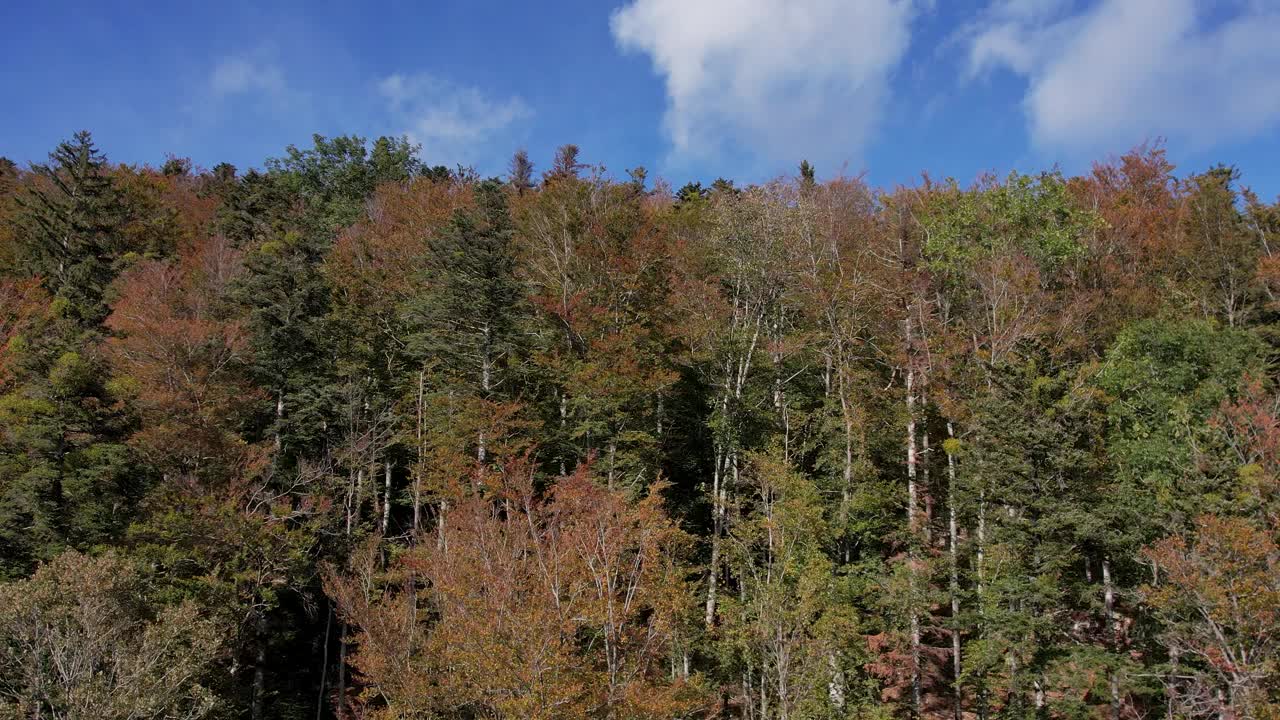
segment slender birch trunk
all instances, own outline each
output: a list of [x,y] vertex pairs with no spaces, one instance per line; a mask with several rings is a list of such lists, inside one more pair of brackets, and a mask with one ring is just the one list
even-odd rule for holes
[[283,394],[283,390],[278,390],[275,412],[276,421],[274,431],[274,448],[278,454],[282,449],[282,442],[280,430],[284,414],[285,406]]
[[718,448],[713,469],[711,554],[708,572],[708,584],[707,597],[705,605],[705,625],[709,628],[713,627],[716,609],[720,548],[720,536],[722,529],[723,517],[722,506],[724,474],[723,469],[723,450]]
[[389,460],[384,462],[384,485],[381,530],[384,537],[388,531],[389,527],[391,504],[392,476],[392,464]]
[[[1115,595],[1111,567],[1110,556],[1103,556],[1101,566],[1104,589],[1104,608],[1108,633],[1113,650],[1118,649],[1119,641],[1115,610]],[[1114,670],[1109,676],[1110,713],[1112,720],[1119,720],[1121,709],[1121,701],[1119,689],[1119,680]]]
[[919,717],[922,697],[921,678],[921,631],[919,614],[915,606],[918,588],[917,545],[918,522],[917,515],[918,494],[917,479],[917,453],[915,369],[912,346],[913,342],[912,323],[909,313],[905,322],[905,338],[907,349],[907,359],[905,385],[907,418],[906,443],[908,486],[907,522],[908,528],[908,565],[910,596],[910,638],[912,705],[913,716]]
[[[491,329],[486,323],[483,329],[483,344],[481,354],[481,387],[485,399],[489,399],[492,383],[492,363],[490,343],[491,335]],[[479,432],[477,448],[477,461],[481,466],[485,463],[487,456],[487,434],[483,429]]]
[[[567,437],[567,418],[568,412],[567,399],[567,395],[561,390],[559,400],[559,427],[561,439]],[[559,472],[561,476],[567,475],[567,466],[562,445],[559,462]]]
[[[979,497],[977,527],[977,542],[975,563],[977,571],[977,605],[980,621],[980,635],[985,639],[987,633],[986,622],[985,568],[986,528],[986,511],[985,490],[980,490]],[[985,719],[987,715],[987,698],[985,684],[980,692],[979,703],[979,717]]]
[[252,720],[262,720],[263,716],[265,693],[265,666],[266,662],[265,633],[260,629],[259,636],[255,653],[250,714]]
[[[957,480],[956,464],[953,452],[947,452],[948,476],[948,541],[949,588],[952,622],[954,626],[952,632],[954,716],[955,720],[962,720],[963,694],[961,685],[962,663],[962,641],[959,620],[960,611],[958,559]],[[953,424],[949,419],[946,425],[948,439],[954,440]]]
[[416,434],[418,453],[418,463],[413,472],[413,528],[416,543],[416,537],[421,530],[421,516],[422,474],[423,460],[425,455],[424,436],[424,399],[425,371],[420,371],[418,381]]

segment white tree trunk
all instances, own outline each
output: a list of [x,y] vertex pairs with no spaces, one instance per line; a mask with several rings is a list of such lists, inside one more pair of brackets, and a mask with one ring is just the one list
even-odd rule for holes
[[915,606],[918,589],[917,544],[918,523],[917,512],[918,495],[917,480],[917,456],[915,374],[912,346],[913,342],[911,319],[909,313],[905,323],[905,337],[907,349],[907,362],[905,383],[907,416],[906,445],[908,488],[907,522],[908,526],[908,568],[910,595],[910,638],[912,705],[913,716],[919,717],[922,697],[921,678],[921,631],[919,614]]
[[381,530],[384,537],[388,531],[389,527],[391,504],[392,476],[392,465],[390,461],[384,462],[384,481],[383,504],[383,511],[381,525]]
[[[953,688],[954,702],[953,717],[958,720],[962,718],[963,697],[960,679],[962,671],[962,640],[959,625],[959,616],[960,612],[958,560],[957,483],[956,463],[953,452],[947,452],[948,472],[948,533],[949,589],[952,621],[954,626],[952,633],[953,670],[954,684]],[[953,424],[948,420],[947,425],[948,438],[954,440]]]

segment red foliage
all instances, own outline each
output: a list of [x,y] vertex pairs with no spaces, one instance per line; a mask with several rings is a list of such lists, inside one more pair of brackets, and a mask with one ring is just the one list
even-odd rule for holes
[[107,353],[115,369],[136,394],[136,405],[143,417],[143,427],[132,441],[159,465],[170,470],[196,471],[211,462],[223,462],[238,456],[243,448],[233,429],[262,395],[247,380],[244,373],[249,357],[249,337],[240,320],[226,317],[221,305],[240,266],[240,254],[224,238],[215,238],[168,261],[143,261],[120,279],[120,296],[106,325],[116,334],[107,342]]

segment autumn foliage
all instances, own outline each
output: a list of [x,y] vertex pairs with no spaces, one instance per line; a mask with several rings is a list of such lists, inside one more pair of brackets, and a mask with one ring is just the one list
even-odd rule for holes
[[1257,197],[1234,168],[1178,169],[1158,142],[1098,163],[1076,178],[1055,170],[877,188],[861,177],[820,178],[812,162],[768,182],[669,185],[637,167],[621,180],[567,144],[543,174],[521,150],[504,178],[426,164],[407,138],[315,137],[250,171],[170,157],[158,168],[111,163],[85,132],[27,170],[0,160],[0,717],[585,719],[736,718],[742,720],[1275,718],[1280,697],[1280,408],[1275,361],[1280,343],[1280,204]]
[[700,707],[704,698],[697,681],[680,672],[677,642],[688,607],[685,591],[687,537],[663,514],[658,493],[633,503],[624,492],[601,489],[584,468],[536,494],[527,460],[507,462],[494,493],[471,497],[449,510],[448,521],[401,555],[385,573],[376,571],[376,550],[370,546],[357,555],[351,574],[332,573],[326,583],[351,627],[357,649],[351,659],[362,685],[352,705],[372,717],[398,717],[414,713],[465,713],[530,718],[668,718],[688,715]]

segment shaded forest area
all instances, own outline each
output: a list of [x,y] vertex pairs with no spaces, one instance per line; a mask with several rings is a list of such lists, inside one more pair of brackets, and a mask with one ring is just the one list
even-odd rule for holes
[[566,145],[542,174],[519,152],[503,179],[425,165],[407,140],[321,137],[245,173],[172,158],[159,169],[110,163],[83,132],[28,170],[0,161],[0,718],[154,718],[744,718],[1278,718],[1280,708],[1280,407],[1275,360],[1280,343],[1280,206],[1257,199],[1228,166],[1178,176],[1159,147],[1143,147],[1074,178],[1054,172],[879,190],[854,177],[819,182],[807,161],[796,176],[757,186],[652,184],[640,168],[617,181]]

